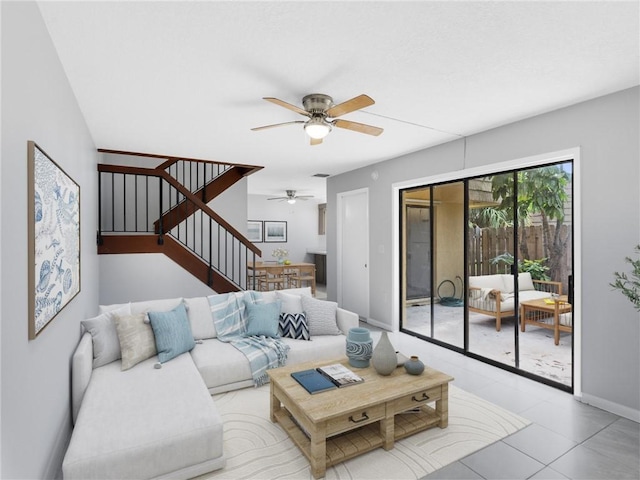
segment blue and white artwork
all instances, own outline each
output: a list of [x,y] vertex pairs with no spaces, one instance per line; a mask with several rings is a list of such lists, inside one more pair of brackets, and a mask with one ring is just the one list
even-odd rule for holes
[[34,339],[40,332],[80,290],[80,195],[79,186],[51,159],[33,142],[29,142],[29,154],[30,168],[33,173],[32,186],[33,201],[31,235],[30,241],[33,252],[31,266],[33,270],[30,276],[32,280],[31,319],[29,327],[29,338]]

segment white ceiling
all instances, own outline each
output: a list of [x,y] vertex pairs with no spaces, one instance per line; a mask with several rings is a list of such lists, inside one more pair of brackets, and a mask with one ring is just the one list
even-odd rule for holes
[[[45,1],[38,4],[97,147],[262,165],[266,168],[249,178],[249,193],[281,196],[287,188],[324,198],[325,181],[311,176],[316,173],[337,174],[639,84],[639,2],[542,2],[526,1],[504,2],[357,1],[321,2],[156,1],[66,2]],[[317,92],[332,95],[336,104],[366,92],[377,104],[341,118],[385,128],[379,138],[336,128],[320,146],[311,146],[300,124],[254,132],[249,128],[306,118],[261,99],[269,95],[300,106],[303,95]]]

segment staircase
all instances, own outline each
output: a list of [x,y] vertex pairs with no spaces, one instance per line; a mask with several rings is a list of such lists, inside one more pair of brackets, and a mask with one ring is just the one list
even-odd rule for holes
[[209,207],[208,203],[243,178],[264,167],[238,164],[226,164],[220,162],[105,149],[98,149],[102,153],[131,157],[133,161],[139,157],[164,160],[158,166],[151,168],[145,167],[99,164],[99,212],[97,241],[99,254],[163,253],[218,293],[252,289],[255,285],[247,285],[246,266],[262,255],[259,249]]

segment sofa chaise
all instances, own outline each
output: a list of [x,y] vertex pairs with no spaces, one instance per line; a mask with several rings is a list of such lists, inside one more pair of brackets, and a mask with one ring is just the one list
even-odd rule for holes
[[[225,319],[225,329],[231,318],[242,319],[244,329],[254,328],[257,308],[252,304],[261,305],[261,311],[278,305],[281,335],[284,317],[299,329],[285,329],[288,336],[278,337],[288,348],[286,365],[315,360],[331,359],[345,354],[345,336],[350,328],[358,326],[358,315],[339,308],[335,303],[312,298],[309,287],[275,292],[242,292],[187,299],[177,298],[100,307],[100,315],[82,322],[84,332],[72,360],[72,414],[74,429],[63,463],[63,478],[68,479],[190,478],[225,467],[222,437],[223,426],[211,394],[258,385],[247,356],[231,344],[221,340],[219,312],[229,312],[233,301],[241,309]],[[160,345],[159,320],[178,318],[183,307],[186,312],[191,348],[168,359],[166,345]],[[144,351],[144,342],[137,337],[148,335],[155,333],[155,352]],[[124,326],[135,323],[138,334],[128,331]]]
[[[469,276],[468,284],[469,288],[469,311],[485,314],[496,318],[496,330],[500,332],[502,318],[515,315],[515,308],[514,279],[512,275],[504,274],[493,274],[491,275]],[[547,298],[551,298],[553,294],[562,295],[562,283],[553,281],[533,280],[529,271],[518,274],[518,297],[520,302]]]

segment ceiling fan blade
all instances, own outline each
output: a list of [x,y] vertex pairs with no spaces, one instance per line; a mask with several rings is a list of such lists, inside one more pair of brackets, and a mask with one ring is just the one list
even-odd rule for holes
[[323,140],[324,139],[317,139],[311,138],[310,141],[310,145],[317,145],[322,144]]
[[350,121],[346,120],[336,120],[332,123],[337,127],[347,129],[361,133],[376,136],[380,135],[383,131],[383,129],[378,127]]
[[367,107],[376,103],[368,96],[364,94],[358,96],[339,104],[332,107],[327,110],[326,115],[332,118],[338,117],[347,113]]
[[310,118],[311,114],[305,110],[301,108],[273,97],[263,97],[263,99],[275,104],[283,107]]
[[287,197],[273,197],[271,198],[266,199],[268,200],[285,200],[289,198]]
[[255,127],[250,130],[254,131],[258,131],[276,127],[288,125],[292,124],[305,123],[304,121],[300,120],[298,121],[293,121],[275,124],[268,125],[259,127]]

